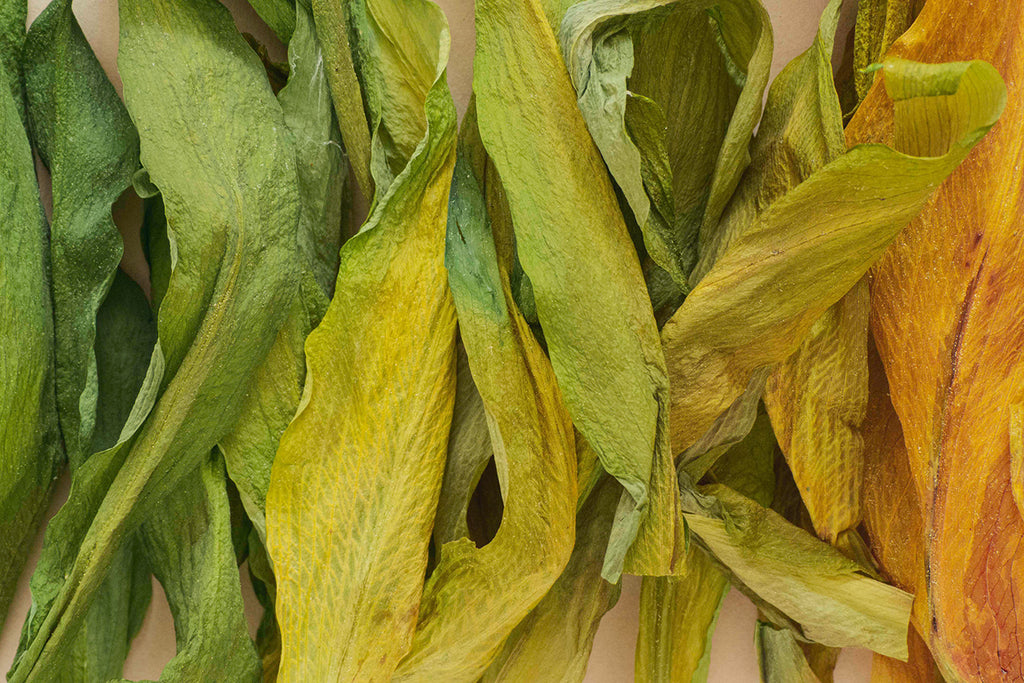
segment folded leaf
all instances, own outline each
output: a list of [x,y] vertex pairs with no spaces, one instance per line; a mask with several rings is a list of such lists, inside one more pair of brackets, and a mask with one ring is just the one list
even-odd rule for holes
[[337,272],[343,190],[347,172],[344,153],[341,147],[318,42],[308,4],[301,0],[296,5],[295,27],[289,46],[290,75],[287,83],[278,96],[286,123],[295,142],[300,210],[296,232],[303,273],[283,326],[261,366],[257,370],[246,394],[235,429],[219,443],[230,476],[261,542],[266,540],[265,509],[273,462],[281,436],[299,406],[305,377],[304,340],[324,315]]
[[[444,234],[455,141],[455,111],[444,80],[449,36],[441,12],[430,3],[374,0],[354,7],[371,61],[364,61],[364,84],[374,79],[373,92],[404,82],[411,97],[372,110],[376,130],[374,168],[377,193],[367,224],[344,245],[334,298],[324,318],[306,341],[307,379],[301,409],[284,434],[272,470],[267,507],[268,550],[277,578],[277,612],[283,644],[279,680],[387,680],[410,646],[415,628],[454,397],[455,316],[443,263]],[[398,145],[398,138],[417,132],[418,143]]]
[[248,634],[242,608],[242,595],[231,539],[231,526],[224,465],[219,456],[210,458],[186,479],[180,493],[167,499],[161,513],[142,525],[139,533],[146,556],[164,590],[174,619],[177,653],[164,668],[160,678],[162,682],[184,682],[204,680],[256,681],[259,677],[260,663]]
[[508,277],[515,260],[510,250],[497,253],[487,216],[483,191],[469,160],[461,159],[456,166],[449,207],[445,262],[459,318],[459,328],[488,419],[497,469],[505,474],[503,514],[495,537],[481,549],[465,538],[442,546],[438,563],[424,587],[417,630],[411,649],[395,673],[394,680],[476,680],[513,629],[540,600],[563,571],[573,548],[577,494],[576,481],[576,452],[571,425],[549,361],[515,305]]
[[691,274],[691,284],[696,285],[735,240],[753,230],[760,215],[815,172],[845,151],[839,105],[833,82],[830,62],[841,1],[831,0],[822,13],[814,40],[808,49],[789,62],[771,84],[759,129],[752,146],[750,168],[739,180],[736,190],[725,206],[719,223],[704,230],[701,235],[700,260]]
[[858,103],[866,96],[875,78],[875,72],[868,69],[871,65],[882,60],[891,46],[910,26],[924,4],[924,0],[859,0],[856,18],[853,48],[853,58],[854,80]]
[[811,668],[799,643],[790,630],[777,628],[768,623],[759,621],[755,628],[755,640],[760,666],[760,680],[764,683],[820,683],[820,679]]
[[585,676],[595,634],[601,619],[617,602],[621,588],[620,583],[611,584],[601,578],[601,571],[616,508],[620,496],[619,489],[612,478],[606,476],[598,483],[577,514],[575,546],[564,571],[545,596],[507,639],[481,680],[487,683],[524,681],[536,678],[541,671],[545,679],[554,683],[579,683]]
[[231,427],[250,377],[275,338],[292,292],[297,259],[293,229],[298,217],[294,157],[281,112],[264,75],[261,63],[235,29],[229,13],[217,2],[168,0],[156,3],[121,2],[119,63],[128,107],[139,129],[143,164],[165,202],[172,268],[159,311],[159,341],[145,382],[117,446],[89,458],[80,468],[80,479],[58,517],[52,521],[33,588],[34,606],[11,681],[44,680],[68,653],[63,646],[72,637],[117,548],[179,481],[195,468]]
[[928,648],[916,630],[911,630],[908,641],[909,645],[909,656],[906,662],[876,654],[874,655],[871,671],[871,683],[943,683],[943,679]]
[[713,225],[749,160],[747,145],[757,121],[771,60],[772,38],[768,17],[760,2],[742,0],[717,3],[706,0],[646,0],[640,3],[591,0],[570,7],[561,25],[560,38],[581,111],[609,169],[643,231],[648,253],[683,289],[696,258],[697,239],[702,223]]
[[723,600],[729,588],[729,578],[715,567],[704,552],[695,547],[687,554],[685,569],[679,577],[644,577],[640,600],[640,627],[636,650],[635,681],[689,681],[700,683],[707,680],[711,649],[711,641]]
[[[931,61],[980,58],[990,60],[995,68],[966,62],[947,75],[944,102],[963,102],[949,111],[947,128],[926,139],[899,121],[905,101],[891,109],[877,87],[870,92],[847,130],[850,141],[889,139],[926,154],[945,143],[972,110],[968,105],[993,98],[984,83],[1000,72],[1008,85],[1007,108],[1000,123],[941,189],[876,267],[872,294],[872,326],[888,379],[893,405],[903,427],[911,480],[921,505],[927,601],[931,617],[922,630],[937,661],[950,678],[992,682],[1023,675],[1019,642],[1024,614],[1014,595],[1024,581],[1024,524],[1012,493],[1010,422],[1012,407],[1024,399],[1024,367],[1018,350],[1024,345],[1024,291],[1016,274],[1023,256],[1019,230],[1022,180],[1019,165],[1023,108],[1018,86],[1024,73],[1024,54],[1016,38],[1024,21],[1024,8],[1015,3],[983,3],[972,6],[941,0],[927,3],[912,28],[892,48],[889,55]],[[900,85],[910,95],[913,82]]]
[[22,91],[16,60],[7,61],[7,48],[19,50],[25,23],[25,3],[11,2],[0,7],[0,136],[4,152],[0,156],[0,277],[0,413],[0,558],[0,621],[2,625],[31,544],[49,502],[50,487],[59,472],[63,458],[54,395],[54,338],[48,268],[47,228],[39,198],[32,153],[23,123],[23,102],[11,93]]
[[[635,662],[635,676],[638,681],[706,681],[710,659],[711,639],[723,600],[729,588],[729,579],[701,549],[692,545],[687,554],[685,567],[678,577],[644,577],[640,603],[640,623]],[[746,437],[718,459],[708,476],[729,485],[763,505],[771,504],[775,486],[775,441],[767,415],[761,414]]]
[[317,35],[308,0],[297,0],[295,10],[295,29],[288,44],[289,74],[288,82],[278,95],[287,125],[294,138],[297,161],[300,201],[300,214],[297,234],[304,265],[313,273],[316,281],[328,296],[332,293],[337,273],[343,218],[348,207],[345,188],[348,172],[348,159],[341,145],[341,136],[334,113],[322,47]]
[[672,445],[679,452],[696,441],[746,388],[750,375],[759,368],[782,361],[795,351],[816,319],[858,281],[895,235],[920,210],[939,182],[957,166],[998,117],[1006,93],[996,72],[982,63],[930,65],[894,60],[886,62],[886,82],[890,95],[899,102],[896,124],[907,134],[894,149],[878,144],[858,145],[819,170],[757,214],[739,236],[725,242],[728,246],[661,332],[672,383]]
[[53,207],[50,235],[56,345],[58,415],[70,465],[74,469],[89,455],[96,418],[97,374],[94,350],[97,311],[109,288],[123,251],[122,239],[111,218],[110,207],[129,186],[139,163],[138,136],[122,103],[73,16],[70,0],[51,2],[33,23],[26,39],[23,56],[29,117],[37,148],[52,177]]
[[351,14],[354,4],[349,0],[312,0],[311,4],[317,30],[317,34],[322,46],[325,69],[346,151],[350,159],[353,173],[364,197],[369,198],[374,194],[374,183],[370,170],[371,143],[370,130],[364,110],[363,88],[356,74],[349,34],[354,31]]
[[530,281],[555,374],[574,423],[597,454],[604,469],[627,489],[606,558],[604,577],[617,580],[628,549],[635,544],[627,569],[639,573],[669,573],[674,565],[678,515],[671,455],[667,440],[667,382],[653,314],[638,261],[602,161],[581,117],[553,35],[539,0],[483,0],[477,4],[474,85],[481,138],[500,175],[511,212],[519,258]]
[[438,550],[446,543],[462,538],[470,538],[467,515],[471,500],[481,476],[491,460],[493,452],[484,405],[473,379],[464,345],[460,342],[457,346],[456,379],[456,390],[451,430],[449,434],[444,476],[440,492],[433,532],[434,542]]
[[730,572],[741,588],[762,600],[791,620],[803,638],[832,647],[861,646],[895,658],[906,658],[906,635],[912,599],[912,595],[862,575],[859,565],[770,510],[722,485],[701,486],[698,493],[684,495],[683,502],[688,527],[708,553]]
[[[48,5],[30,27],[23,52],[29,118],[36,146],[52,178],[53,211],[50,238],[56,345],[56,390],[60,423],[73,484],[86,457],[115,443],[147,370],[157,331],[148,304],[138,286],[117,270],[123,249],[122,239],[111,218],[111,206],[128,187],[139,164],[139,139],[130,117],[73,16],[71,1],[59,0]],[[64,682],[104,680],[119,677],[131,641],[149,603],[150,570],[129,541],[119,550],[78,635],[68,665],[50,674]]]
[[281,41],[288,45],[296,28],[295,4],[299,4],[294,0],[247,0],[264,22],[270,27]]

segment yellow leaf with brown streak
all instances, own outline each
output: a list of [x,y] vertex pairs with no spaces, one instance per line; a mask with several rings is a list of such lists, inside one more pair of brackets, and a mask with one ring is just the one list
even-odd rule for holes
[[[1024,241],[1021,237],[1022,195],[1024,188],[1024,99],[1018,85],[1024,80],[1024,4],[997,0],[967,3],[956,0],[929,0],[912,28],[894,46],[889,55],[927,61],[985,59],[995,66],[1009,87],[1007,107],[1000,123],[944,185],[876,267],[872,296],[872,325],[890,385],[892,400],[904,431],[913,483],[921,500],[928,602],[932,617],[926,639],[944,671],[952,678],[976,681],[1001,681],[1024,676],[1019,643],[1024,625],[1024,603],[1016,595],[1024,584],[1024,525],[1011,488],[1010,407],[1024,400],[1024,268]],[[892,112],[876,84],[846,131],[851,142],[877,141],[902,132],[891,127]]]
[[891,404],[885,374],[876,350],[872,344],[869,350],[869,399],[864,431],[863,521],[868,544],[886,579],[907,591],[915,594],[911,622],[920,630],[928,625],[927,602],[924,598],[925,573],[920,499],[914,486],[900,424]]

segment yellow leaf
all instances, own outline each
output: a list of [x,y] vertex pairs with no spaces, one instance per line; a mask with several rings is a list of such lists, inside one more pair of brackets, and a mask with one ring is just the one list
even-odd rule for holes
[[[306,339],[307,383],[299,413],[284,434],[273,468],[267,504],[268,551],[277,577],[277,611],[283,643],[279,681],[387,681],[412,643],[453,406],[455,317],[443,262],[448,191],[454,161],[455,111],[444,79],[449,38],[442,14],[432,3],[371,0],[362,30],[371,35],[372,76],[389,85],[402,78],[404,97],[383,107],[371,106],[376,131],[374,170],[378,197],[362,230],[343,247],[335,295],[321,325]],[[416,130],[421,138],[409,157],[402,156]]]

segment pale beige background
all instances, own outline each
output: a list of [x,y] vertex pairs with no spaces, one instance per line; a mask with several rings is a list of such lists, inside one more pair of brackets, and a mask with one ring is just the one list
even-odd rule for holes
[[[620,682],[633,680],[633,658],[638,620],[639,580],[626,576],[619,604],[604,618],[596,637],[586,681],[590,683]],[[753,627],[757,611],[745,597],[734,591],[727,596],[714,637],[709,680],[713,683],[752,683],[759,680],[753,644]],[[154,581],[153,602],[125,666],[124,675],[131,679],[157,679],[164,665],[175,653],[173,623],[161,587]],[[764,0],[775,27],[775,53],[773,73],[809,46],[817,27],[818,16],[828,0]],[[461,114],[464,109],[471,89],[473,38],[473,0],[437,0],[449,18],[453,43],[447,77]],[[76,16],[112,80],[120,91],[120,80],[116,71],[117,33],[117,0],[74,0]],[[39,551],[41,536],[22,580],[8,620],[0,635],[0,673],[7,670],[13,657],[21,624],[29,607],[28,578]],[[236,17],[237,24],[271,46],[272,55],[283,62],[285,51],[243,0],[224,0]],[[869,679],[871,655],[867,650],[845,650],[836,669],[835,683],[858,683]],[[254,599],[244,566],[242,574],[247,614],[254,633],[261,608]],[[66,476],[59,488],[49,514],[54,514],[67,494]],[[29,0],[30,21],[48,4],[48,0]],[[131,230],[132,216],[136,213],[129,208],[120,212],[122,227]],[[848,11],[839,40],[848,32],[850,23]],[[126,262],[132,260],[133,245],[129,244]],[[139,270],[126,263],[128,272]]]

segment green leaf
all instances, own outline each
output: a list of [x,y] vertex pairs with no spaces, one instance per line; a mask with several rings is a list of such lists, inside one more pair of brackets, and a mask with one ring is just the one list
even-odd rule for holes
[[56,345],[58,411],[65,447],[73,470],[89,455],[96,418],[97,374],[94,350],[97,311],[108,291],[123,251],[122,239],[111,218],[110,207],[129,186],[139,163],[138,136],[125,108],[74,18],[70,0],[55,0],[38,16],[27,36],[23,56],[29,118],[35,144],[52,177],[51,263]]
[[831,547],[784,520],[781,516],[721,484],[700,486],[698,491],[684,494],[682,503],[688,528],[699,543],[731,576],[741,589],[762,601],[789,620],[803,638],[832,647],[856,646],[869,648],[887,656],[906,659],[907,653],[907,630],[913,596],[863,575],[860,566]]
[[539,672],[543,672],[545,680],[562,683],[580,683],[586,673],[595,634],[602,618],[618,601],[622,585],[605,581],[600,576],[620,493],[618,486],[611,477],[604,477],[583,504],[576,518],[575,546],[564,570],[544,597],[508,638],[481,679],[484,683],[513,682],[535,679]]
[[493,452],[484,405],[473,379],[464,345],[460,340],[456,349],[456,390],[451,430],[449,434],[445,470],[439,497],[433,532],[435,546],[439,550],[443,544],[462,538],[470,538],[467,515],[471,500],[481,476],[491,460]]
[[247,515],[255,527],[261,542],[266,540],[265,510],[272,466],[280,438],[299,406],[306,371],[303,345],[308,334],[321,320],[327,308],[329,292],[333,292],[340,247],[343,191],[348,168],[340,142],[311,13],[302,1],[296,7],[295,29],[289,47],[290,76],[278,97],[295,144],[300,210],[296,236],[303,261],[303,273],[285,321],[263,363],[259,366],[247,391],[236,426],[219,444]]
[[315,275],[316,281],[328,296],[332,293],[337,272],[341,237],[341,224],[347,208],[344,192],[348,171],[348,160],[341,145],[341,136],[334,116],[324,57],[307,0],[296,2],[294,23],[296,27],[288,44],[289,74],[288,82],[278,95],[287,126],[294,136],[298,172],[300,203],[298,239],[305,266]]
[[998,117],[1005,103],[1005,89],[996,71],[981,62],[929,65],[893,60],[886,63],[886,86],[895,103],[898,150],[879,144],[859,145],[827,164],[753,216],[733,238],[720,241],[727,246],[661,333],[672,381],[672,446],[679,452],[697,440],[744,390],[753,371],[782,361],[795,351],[814,322],[859,280],[891,240],[920,209],[937,185],[957,166]]
[[[289,44],[296,29],[296,5],[303,4],[294,0],[247,0],[259,16],[272,30],[283,43]],[[304,0],[308,4],[309,0]]]
[[0,76],[4,79],[3,86],[13,98],[15,109],[24,122],[24,110],[25,104],[20,62],[22,49],[26,34],[25,28],[27,19],[27,1],[18,0],[0,4]]
[[510,249],[498,255],[485,208],[483,191],[468,159],[460,159],[456,166],[450,197],[445,261],[458,314],[460,331],[486,413],[498,472],[504,472],[504,509],[496,536],[481,549],[465,538],[442,546],[439,561],[424,588],[417,631],[410,650],[396,672],[394,680],[474,680],[482,674],[510,632],[542,598],[563,570],[573,549],[576,501],[576,454],[571,420],[566,412],[551,366],[514,302],[509,277],[515,258]]
[[279,106],[270,89],[259,60],[237,32],[227,11],[213,0],[167,0],[143,5],[129,0],[120,4],[121,36],[119,62],[128,108],[140,132],[142,161],[153,184],[162,192],[166,212],[172,269],[158,314],[159,341],[145,382],[117,445],[86,460],[65,506],[49,527],[38,581],[33,580],[34,606],[11,681],[44,680],[68,653],[63,646],[72,638],[118,547],[180,481],[197,467],[233,424],[250,378],[273,342],[293,294],[297,261],[294,231],[298,216],[294,154]]
[[[69,0],[58,0],[48,5],[29,29],[23,53],[29,119],[36,146],[52,177],[53,214],[50,235],[52,282],[56,344],[56,387],[59,418],[74,487],[82,463],[93,453],[115,444],[146,373],[156,334],[148,304],[138,287],[116,269],[123,251],[122,239],[111,218],[111,206],[128,187],[139,165],[139,140],[129,116],[77,23]],[[65,667],[51,671],[52,678],[67,682],[102,680],[119,677],[128,648],[148,604],[150,589],[149,571],[130,542],[116,552],[110,570],[85,618]]]
[[267,505],[267,547],[277,578],[277,614],[281,630],[282,652],[279,680],[389,679],[410,645],[416,623],[453,405],[455,316],[443,263],[444,233],[455,146],[455,111],[445,80],[449,36],[442,13],[431,3],[372,0],[353,9],[365,40],[362,78],[368,92],[384,93],[403,86],[406,96],[384,103],[373,98],[375,197],[367,223],[343,246],[335,296],[325,316],[306,341],[307,378],[301,408],[285,432],[273,466]]
[[746,149],[758,119],[771,61],[772,35],[767,13],[757,0],[727,0],[719,4],[706,0],[646,0],[642,2],[591,0],[571,6],[562,23],[560,37],[580,109],[610,171],[643,231],[646,248],[656,263],[670,274],[683,292],[688,290],[687,278],[696,258],[697,240],[702,224],[713,226],[750,159]]
[[812,669],[799,643],[789,629],[777,628],[766,622],[758,621],[755,630],[755,642],[759,660],[761,683],[821,683],[819,678]]
[[[729,589],[729,579],[699,547],[691,546],[688,551],[684,570],[676,577],[644,577],[640,603],[640,627],[636,650],[635,673],[637,681],[706,681],[710,659],[711,638],[714,631],[722,601]],[[775,483],[775,441],[768,418],[763,414],[757,417],[745,438],[733,446],[716,461],[709,475],[712,480],[724,482],[763,505],[771,504]]]
[[640,624],[635,655],[635,680],[639,682],[682,681],[701,683],[707,680],[711,648],[711,641],[723,600],[729,588],[729,578],[715,567],[705,554],[695,547],[688,552],[684,570],[680,576],[658,577],[644,577],[640,599]]
[[749,231],[759,215],[797,185],[845,151],[841,111],[833,82],[830,59],[842,0],[831,0],[822,13],[817,34],[809,49],[790,61],[774,80],[768,94],[764,114],[752,146],[750,170],[739,180],[719,222],[701,234],[700,260],[690,276],[692,285],[696,285],[735,239]]
[[0,221],[4,232],[0,245],[0,345],[4,350],[0,357],[0,556],[6,559],[0,564],[0,621],[2,625],[31,544],[48,505],[50,488],[64,460],[57,423],[54,387],[54,343],[49,274],[47,228],[39,198],[32,153],[24,126],[22,102],[11,93],[21,93],[21,81],[14,61],[8,62],[6,48],[19,43],[24,31],[24,3],[4,3],[0,11],[3,56],[0,65],[0,142]]
[[350,0],[312,0],[312,10],[322,47],[325,69],[346,152],[349,156],[356,181],[366,198],[372,198],[375,190],[370,170],[371,144],[371,133],[364,107],[363,88],[356,74],[350,35],[353,31],[351,8],[355,4]]
[[474,86],[481,139],[496,168],[508,198],[519,258],[530,281],[552,364],[573,422],[599,457],[603,467],[626,487],[622,509],[609,545],[604,575],[616,581],[633,546],[626,570],[641,573],[670,573],[678,531],[674,473],[667,437],[667,380],[655,323],[639,263],[602,160],[587,131],[547,19],[538,0],[482,0],[477,3]]
[[186,682],[207,680],[254,681],[259,679],[260,663],[248,633],[243,611],[241,588],[232,543],[229,504],[225,488],[226,478],[223,462],[215,452],[198,469],[186,477],[178,493],[165,499],[160,511],[141,526],[139,536],[150,566],[163,587],[174,619],[177,653],[164,668],[160,678],[162,682]]

